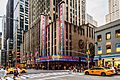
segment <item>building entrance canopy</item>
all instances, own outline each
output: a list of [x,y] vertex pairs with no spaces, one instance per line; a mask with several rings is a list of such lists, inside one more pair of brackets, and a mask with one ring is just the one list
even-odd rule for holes
[[[75,62],[79,62],[79,57],[77,56],[46,56],[44,57],[38,57],[36,60],[36,62],[42,62],[55,61],[66,61],[70,62],[71,61]],[[82,61],[82,60],[81,59],[81,61]]]

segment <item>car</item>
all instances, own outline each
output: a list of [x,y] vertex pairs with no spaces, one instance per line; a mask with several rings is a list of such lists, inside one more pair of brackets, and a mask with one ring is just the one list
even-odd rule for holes
[[20,73],[27,73],[27,70],[23,68],[21,70],[20,68]]
[[104,76],[109,75],[113,75],[114,73],[114,71],[110,69],[107,69],[103,67],[95,67],[97,68],[92,68],[84,71],[84,74],[87,75],[91,74],[96,75],[100,75]]
[[118,72],[117,68],[113,67],[104,67],[107,69],[113,70],[114,72],[114,74],[118,74]]
[[14,72],[14,68],[8,68],[7,70],[7,74],[13,74]]

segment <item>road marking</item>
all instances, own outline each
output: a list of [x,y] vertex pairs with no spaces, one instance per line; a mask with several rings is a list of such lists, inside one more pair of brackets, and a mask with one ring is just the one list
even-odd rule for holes
[[35,79],[38,80],[43,80],[54,79],[62,77],[71,76],[75,76],[71,74],[67,75],[64,75],[51,77],[44,78],[40,79]]
[[67,75],[70,73],[66,72],[57,73],[59,72],[55,73],[46,73],[34,74],[22,75],[25,77],[31,78],[30,79],[39,77],[42,78],[52,76]]

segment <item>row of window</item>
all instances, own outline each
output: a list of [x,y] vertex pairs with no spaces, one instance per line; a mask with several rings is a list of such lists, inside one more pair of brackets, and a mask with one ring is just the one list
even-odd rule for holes
[[[112,49],[111,43],[110,41],[107,45],[106,43],[106,53],[111,53],[112,52],[111,48]],[[116,48],[116,52],[120,52],[120,43],[116,43],[115,48]],[[102,54],[102,47],[100,45],[98,48],[98,54]]]
[[[116,38],[120,38],[120,29],[115,31],[115,36]],[[111,32],[107,32],[106,35],[106,40],[110,40],[111,38]],[[97,41],[100,42],[102,41],[102,35],[98,35],[97,37]]]

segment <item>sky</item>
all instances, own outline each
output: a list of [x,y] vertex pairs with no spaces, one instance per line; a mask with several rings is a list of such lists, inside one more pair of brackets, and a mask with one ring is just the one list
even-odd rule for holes
[[[108,13],[108,0],[86,0],[86,4],[87,2],[86,7],[87,13],[91,15],[92,17],[93,15],[94,21],[95,19],[98,23],[98,26],[100,26],[104,24],[105,24],[105,15],[109,14]],[[3,16],[6,12],[5,13],[6,8],[7,0],[0,0],[0,16]],[[2,20],[0,17],[0,31],[2,31]]]
[[98,26],[104,25],[105,23],[105,15],[109,14],[108,13],[108,0],[86,0],[86,4],[87,2],[86,7],[87,13],[91,15],[92,16],[94,17],[92,18],[98,22]]
[[[6,8],[7,0],[0,0],[0,16],[2,16],[6,14]],[[0,18],[0,33],[2,30],[2,18]]]

